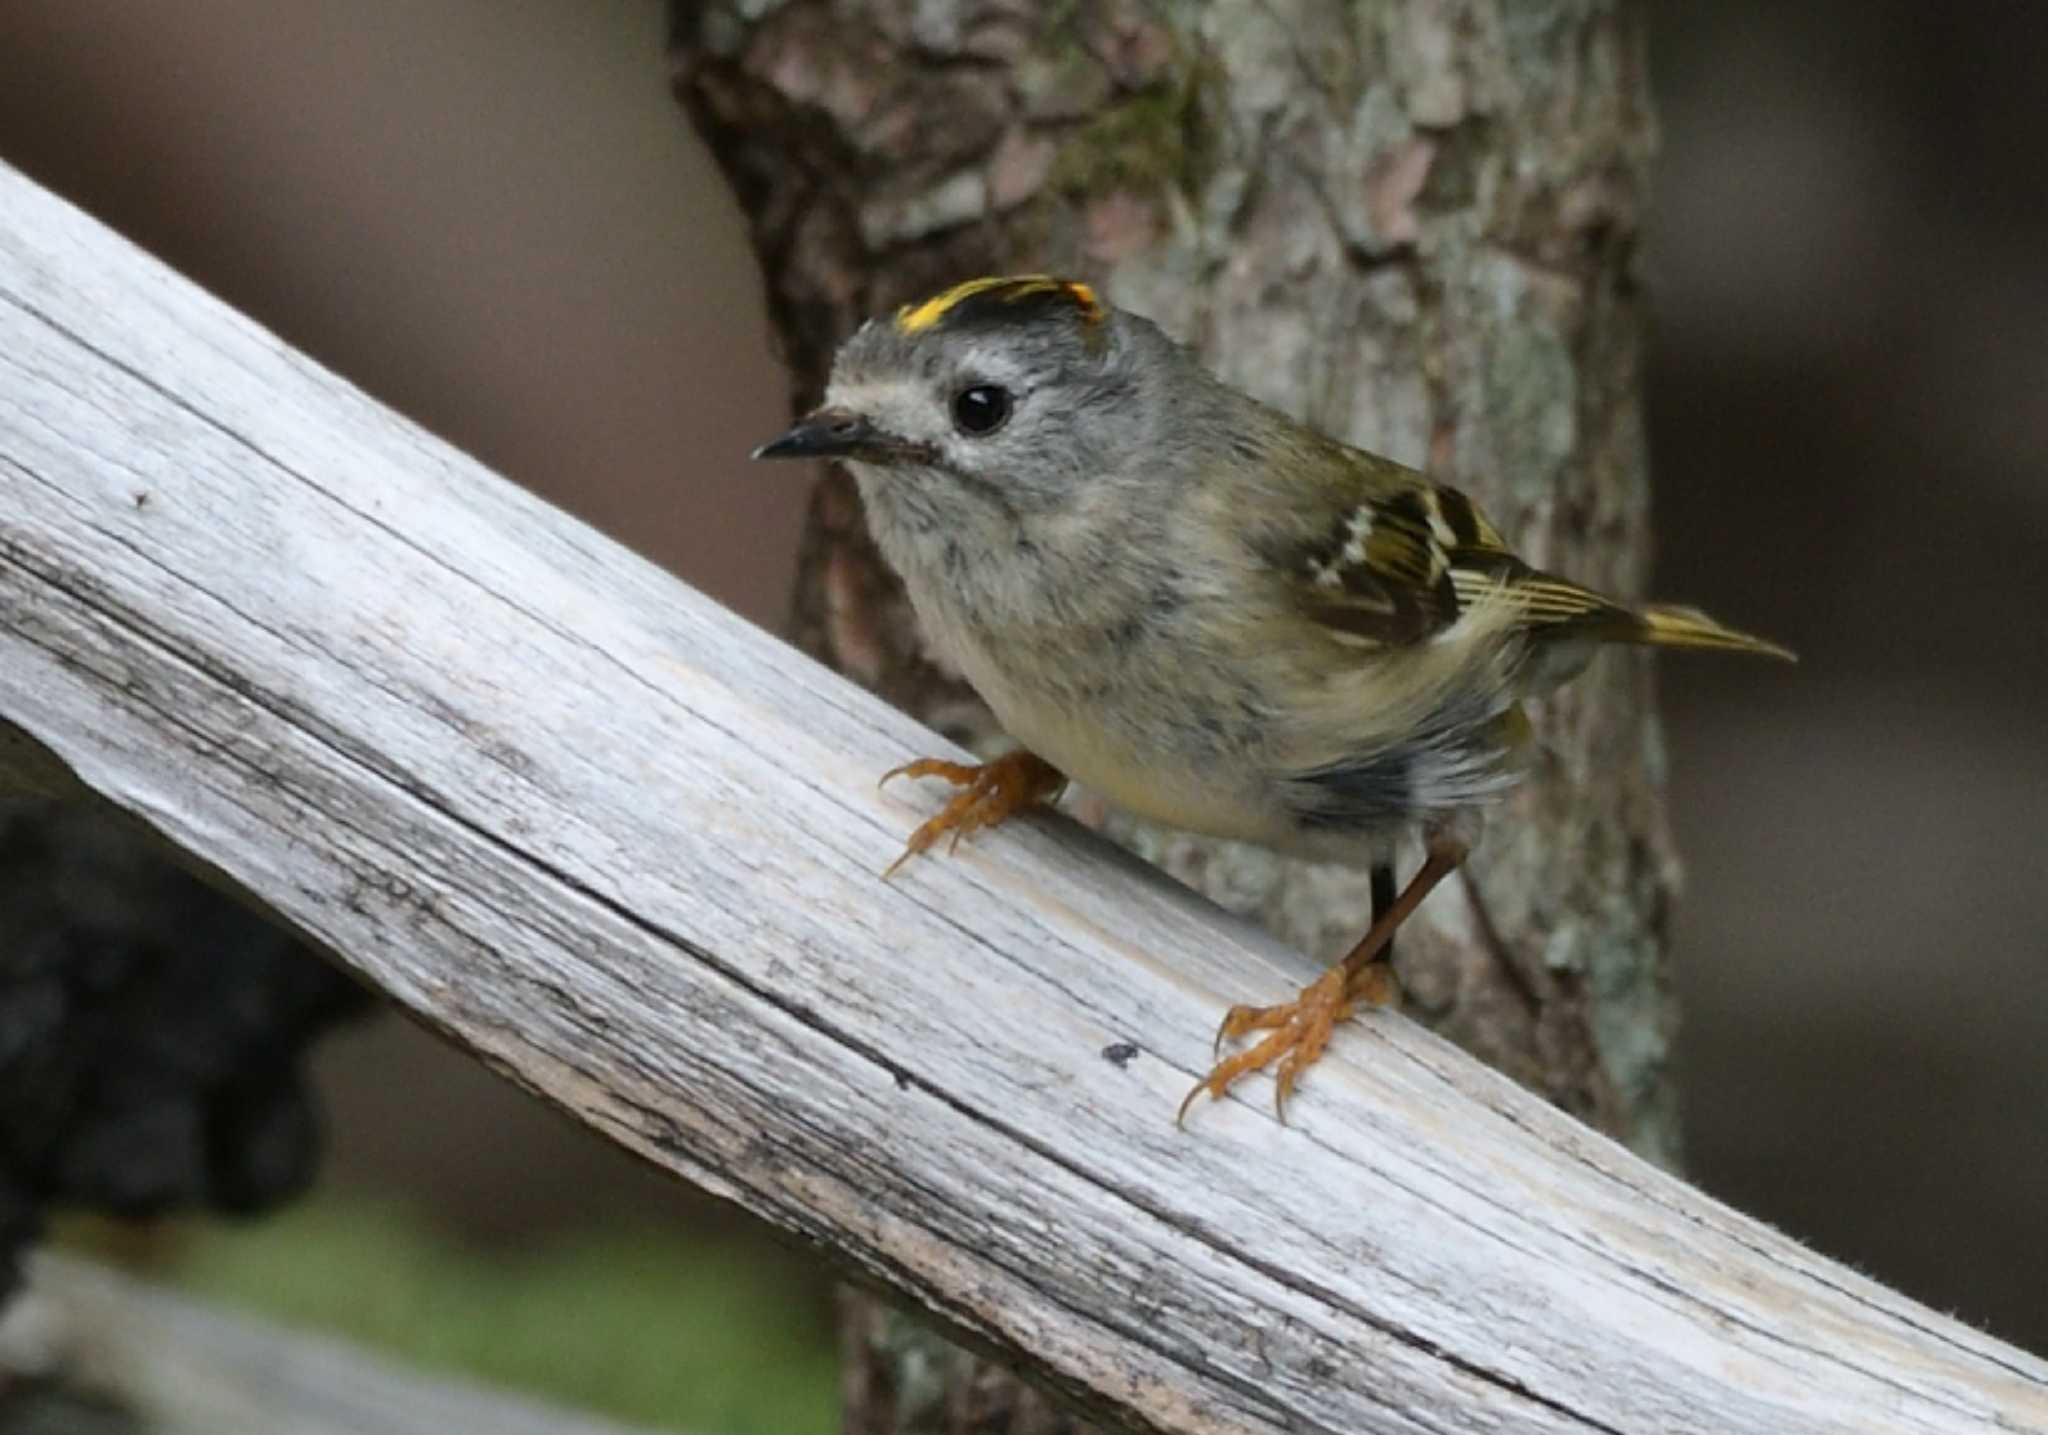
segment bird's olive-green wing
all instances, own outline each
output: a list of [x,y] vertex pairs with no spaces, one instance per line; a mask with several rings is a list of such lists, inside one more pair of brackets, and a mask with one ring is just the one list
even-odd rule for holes
[[1342,508],[1325,531],[1300,544],[1288,563],[1303,612],[1345,641],[1364,648],[1396,647],[1422,641],[1450,626],[1481,593],[1502,592],[1521,609],[1523,623],[1535,634],[1584,632],[1634,620],[1630,611],[1597,593],[1531,568],[1509,550],[1500,534],[1466,495],[1395,463],[1353,451],[1355,502]]
[[1791,659],[1789,649],[1726,626],[1696,609],[1659,604],[1637,608],[1529,565],[1510,550],[1500,534],[1466,495],[1403,466],[1357,450],[1345,451],[1351,480],[1332,522],[1274,554],[1295,587],[1301,610],[1342,641],[1365,650],[1394,648],[1425,640],[1455,623],[1463,611],[1484,596],[1513,604],[1516,625],[1533,642],[1592,640],[1744,652]]

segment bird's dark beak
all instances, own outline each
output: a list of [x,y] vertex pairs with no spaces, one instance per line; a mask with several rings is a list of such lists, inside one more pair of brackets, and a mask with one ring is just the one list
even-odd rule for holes
[[794,424],[789,431],[754,450],[755,459],[859,459],[878,447],[884,434],[851,409],[814,409]]
[[753,459],[813,459],[851,456],[876,437],[876,430],[866,418],[847,409],[827,407],[816,410],[800,419],[781,436],[755,449]]
[[827,407],[813,411],[796,422],[786,433],[752,451],[753,459],[806,459],[861,458],[878,461],[910,457],[914,446],[884,433],[863,416],[845,408]]

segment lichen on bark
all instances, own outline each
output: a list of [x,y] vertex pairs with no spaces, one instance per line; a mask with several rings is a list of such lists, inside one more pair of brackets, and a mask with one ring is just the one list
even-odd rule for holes
[[[672,31],[677,93],[730,177],[753,232],[771,316],[791,365],[793,403],[818,397],[834,346],[866,315],[980,272],[1076,272],[1190,343],[1226,379],[1338,436],[1431,470],[1469,490],[1533,560],[1629,595],[1642,590],[1649,536],[1639,391],[1642,315],[1635,251],[1651,141],[1640,9],[1626,0],[1063,0],[1044,6],[1020,0],[675,0]],[[1666,1064],[1673,1018],[1663,940],[1674,867],[1664,826],[1649,670],[1638,654],[1612,654],[1535,713],[1543,753],[1531,780],[1491,825],[1464,889],[1435,900],[1404,933],[1400,966],[1415,1016],[1655,1160],[1676,1162],[1676,1118]],[[898,586],[867,542],[850,484],[829,474],[818,485],[804,546],[793,630],[805,648],[975,747],[1000,743],[979,703],[923,644]],[[1234,909],[1249,912],[1318,955],[1335,955],[1364,928],[1365,876],[1105,818],[1109,830]],[[996,1416],[932,1429],[1008,1429]]]

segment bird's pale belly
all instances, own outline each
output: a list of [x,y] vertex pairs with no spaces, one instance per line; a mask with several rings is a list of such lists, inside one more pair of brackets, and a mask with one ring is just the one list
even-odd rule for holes
[[[1284,847],[1296,837],[1296,823],[1271,786],[1261,783],[1240,752],[1220,761],[1187,708],[1191,699],[1185,684],[1170,690],[1161,671],[1161,654],[1142,652],[1143,636],[1108,639],[1108,626],[1083,631],[1044,620],[1034,636],[1026,619],[997,634],[978,626],[952,584],[913,566],[904,569],[914,604],[935,647],[950,657],[1012,738],[1079,784],[1133,815],[1187,831]],[[1068,684],[1073,674],[1087,674],[1085,687]],[[989,601],[980,607],[1001,612],[1006,605]]]
[[985,664],[965,663],[969,679],[1013,739],[1113,805],[1144,819],[1207,835],[1286,846],[1294,824],[1267,793],[1247,785],[1243,771],[1234,769],[1225,777],[1225,765],[1185,751],[1168,726],[1172,709],[1167,699],[1125,691],[1104,705],[1089,705],[1064,694],[1024,691]]
[[1132,814],[1179,828],[1211,835],[1268,840],[1267,823],[1239,786],[1221,787],[1188,766],[1154,752],[1139,752],[1113,739],[1100,725],[1073,720],[1061,713],[1041,710],[1027,714],[998,714],[1014,737],[1079,783]]

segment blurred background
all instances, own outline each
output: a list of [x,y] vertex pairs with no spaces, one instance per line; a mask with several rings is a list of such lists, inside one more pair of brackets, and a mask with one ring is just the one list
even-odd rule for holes
[[[1712,1192],[1884,1280],[2040,1352],[2048,1339],[2048,750],[2040,720],[2048,690],[2048,201],[2038,158],[2048,140],[2048,12],[2037,5],[1657,0],[1652,41],[1663,137],[1652,250],[1658,324],[1649,395],[1663,596],[1700,602],[1800,649],[1796,675],[1706,662],[1663,665],[1674,818],[1690,875],[1678,925],[1690,1175]],[[0,153],[387,402],[647,553],[766,627],[782,626],[803,496],[789,474],[749,470],[743,455],[785,417],[784,395],[737,212],[668,92],[660,0],[226,0],[142,7],[123,0],[0,0]],[[154,1269],[210,1292],[625,1415],[730,1432],[831,1429],[830,1300],[823,1272],[736,1215],[631,1164],[394,1017],[329,1040],[320,1057],[334,1144],[316,1199],[244,1231],[187,1223],[130,1244]]]

